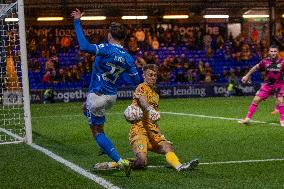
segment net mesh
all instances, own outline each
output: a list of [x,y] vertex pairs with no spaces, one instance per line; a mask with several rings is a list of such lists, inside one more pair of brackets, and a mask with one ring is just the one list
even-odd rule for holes
[[20,138],[14,136],[19,136],[24,138],[25,134],[24,110],[23,106],[22,83],[21,61],[20,52],[19,25],[17,20],[18,16],[18,8],[17,3],[6,5],[1,5],[0,10],[0,36],[1,40],[0,41],[0,84],[0,144],[7,143],[16,142],[20,140]]

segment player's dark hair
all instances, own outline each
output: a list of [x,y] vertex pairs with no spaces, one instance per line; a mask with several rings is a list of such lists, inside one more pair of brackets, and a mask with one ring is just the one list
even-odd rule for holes
[[278,50],[278,46],[274,44],[272,44],[272,46],[271,44],[269,48],[277,48]]
[[155,64],[148,64],[144,65],[142,69],[143,71],[144,72],[148,70],[149,69],[155,72],[159,71],[158,70],[158,66]]
[[109,31],[112,37],[117,40],[122,41],[124,41],[126,39],[127,35],[127,31],[126,27],[121,24],[116,22],[112,22],[109,27]]

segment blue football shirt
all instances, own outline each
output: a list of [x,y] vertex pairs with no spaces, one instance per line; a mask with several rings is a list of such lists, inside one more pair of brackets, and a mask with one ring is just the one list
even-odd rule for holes
[[95,63],[93,64],[92,71],[91,82],[89,86],[89,92],[95,92],[108,95],[113,95],[117,93],[117,79],[125,72],[131,77],[127,77],[129,81],[126,81],[126,83],[131,83],[138,84],[140,81],[139,75],[135,65],[134,60],[130,54],[124,50],[122,46],[117,44],[105,43],[97,45],[98,44],[90,44],[84,35],[81,27],[80,20],[76,19],[74,22],[75,30],[80,47],[80,50],[88,52],[96,55]]

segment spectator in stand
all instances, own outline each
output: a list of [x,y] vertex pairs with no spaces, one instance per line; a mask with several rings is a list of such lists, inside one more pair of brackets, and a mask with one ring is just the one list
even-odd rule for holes
[[224,48],[224,59],[227,60],[231,60],[232,56],[232,54],[231,49],[229,45],[226,45]]
[[262,52],[261,53],[261,58],[264,59],[262,58],[267,58],[269,54],[269,48],[264,48]]
[[128,43],[128,51],[132,54],[134,54],[138,52],[138,49],[137,38],[133,36],[130,36]]
[[138,48],[143,49],[144,49],[145,45],[145,33],[142,27],[138,27],[135,33],[135,36],[137,39]]
[[51,60],[49,57],[45,64],[45,69],[46,73],[47,71],[51,71],[55,70],[54,64]]
[[206,57],[210,59],[211,58],[213,57],[214,53],[212,48],[211,47],[207,47],[209,48],[206,48]]
[[204,81],[202,81],[206,84],[211,84],[212,82],[212,75],[210,71],[209,71],[205,72],[205,74]]
[[188,69],[196,69],[196,66],[193,59],[189,59],[188,64]]
[[249,46],[248,44],[243,44],[242,47],[241,53],[240,57],[241,55],[241,60],[242,60],[246,61],[251,59],[251,55],[250,51]]
[[[61,68],[63,69],[64,79],[65,83],[67,83],[71,81],[71,78],[69,76],[69,68],[67,67],[63,67],[65,68]],[[71,75],[71,74],[70,73],[70,75]]]
[[235,60],[240,61],[241,47],[241,36],[237,36],[239,37],[236,37],[233,43],[233,47],[234,51],[232,55],[232,56]]
[[251,34],[251,37],[250,35],[253,44],[257,44],[259,39],[259,33],[257,29],[255,28],[257,27],[253,27]]
[[202,50],[204,45],[203,42],[203,38],[202,33],[199,29],[199,31],[197,31],[195,39],[195,46],[197,50]]
[[151,46],[153,50],[155,50],[159,49],[159,42],[157,37],[155,36],[154,35]]
[[235,74],[235,69],[231,68],[230,69],[228,78],[229,82],[233,81],[234,84],[235,82],[236,86],[239,82],[239,79],[238,78]]
[[181,54],[180,57],[180,62],[184,65],[187,61],[187,59],[185,54]]
[[173,38],[173,43],[175,43],[178,47],[180,45],[181,41],[181,35],[179,29],[179,28],[176,24],[173,28],[172,32]]
[[56,84],[59,83],[56,70],[52,70],[51,73],[51,79],[50,79],[52,84]]
[[185,69],[187,69],[186,75],[187,81],[188,82],[193,82],[194,81],[193,74],[193,70],[192,69],[188,69],[187,65],[185,65]]
[[71,76],[73,81],[80,81],[81,77],[81,74],[79,70],[78,69],[77,65],[73,65],[71,69],[71,72],[72,76]]
[[195,42],[194,30],[193,28],[189,28],[187,34],[187,42],[189,50],[191,51],[196,49]]
[[51,57],[55,56],[59,55],[58,54],[55,44],[51,44],[49,48],[49,53]]
[[188,78],[186,76],[186,70],[183,66],[183,64],[179,63],[178,63],[176,68],[175,69],[173,74],[175,75],[175,82],[184,82],[188,81]]
[[37,50],[36,40],[34,39],[32,39],[28,46],[28,48],[31,58],[37,58],[38,57]]
[[53,56],[49,59],[52,61],[53,65],[53,66],[55,69],[56,71],[59,67],[59,61],[57,56]]
[[203,41],[205,50],[206,49],[210,47],[211,49],[212,38],[208,32],[207,32],[205,36],[204,34]]
[[82,62],[79,62],[77,66],[78,71],[81,73],[85,72],[85,70],[83,66]]
[[228,81],[229,75],[228,70],[227,72],[227,67],[224,66],[222,72],[221,76],[221,80],[226,81]]
[[42,58],[49,59],[50,55],[49,57],[49,51],[46,51],[42,50],[40,55],[41,57]]
[[203,60],[199,60],[197,68],[197,70],[199,77],[200,80],[204,80],[205,76],[205,72],[204,65],[202,61]]
[[222,48],[224,44],[224,40],[221,34],[219,34],[216,40],[216,49],[222,49]]
[[41,51],[48,51],[49,47],[48,46],[47,38],[45,36],[39,43],[39,47]]
[[165,31],[163,27],[160,25],[157,30],[157,34],[159,34],[157,36],[159,41],[162,43],[164,43],[164,35]]
[[164,33],[163,40],[166,45],[166,46],[170,46],[172,42],[172,31],[171,33],[170,29],[167,29]]
[[51,75],[50,71],[46,71],[46,72],[43,76],[42,80],[44,84],[50,84],[51,82]]
[[62,50],[64,53],[67,53],[70,47],[71,43],[72,40],[70,35],[66,35],[62,37],[60,42]]
[[244,75],[242,70],[241,67],[237,66],[239,67],[236,67],[236,70],[235,72],[236,78],[237,76],[239,81],[243,76]]
[[141,57],[137,57],[136,61],[135,62],[136,67],[140,69],[142,69],[143,66],[147,64],[147,62]]
[[57,78],[59,83],[65,83],[66,80],[65,77],[64,69],[59,69],[58,76]]
[[171,69],[169,65],[170,64],[169,59],[169,57],[167,57],[163,62],[158,69],[158,81],[162,83],[165,83],[170,82],[171,76]]
[[29,67],[32,72],[40,72],[41,70],[41,65],[37,59],[38,58],[33,58],[35,59],[30,59],[29,62]]
[[211,68],[209,63],[207,61],[204,65],[204,71],[206,72],[210,72],[211,73],[212,72],[212,68]]

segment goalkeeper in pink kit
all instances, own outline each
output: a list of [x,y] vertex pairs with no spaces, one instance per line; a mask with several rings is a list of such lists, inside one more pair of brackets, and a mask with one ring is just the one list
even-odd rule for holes
[[265,71],[265,76],[264,81],[261,86],[259,90],[256,94],[249,108],[246,118],[238,122],[244,124],[249,124],[253,115],[255,112],[258,106],[262,101],[267,99],[271,95],[275,95],[280,116],[280,125],[284,128],[284,104],[283,100],[284,88],[284,78],[283,80],[284,72],[284,60],[279,58],[278,57],[278,48],[275,46],[270,46],[269,51],[269,57],[264,59],[257,64],[252,68],[249,71],[242,79],[242,83],[247,83],[251,74],[258,70],[261,71]]

